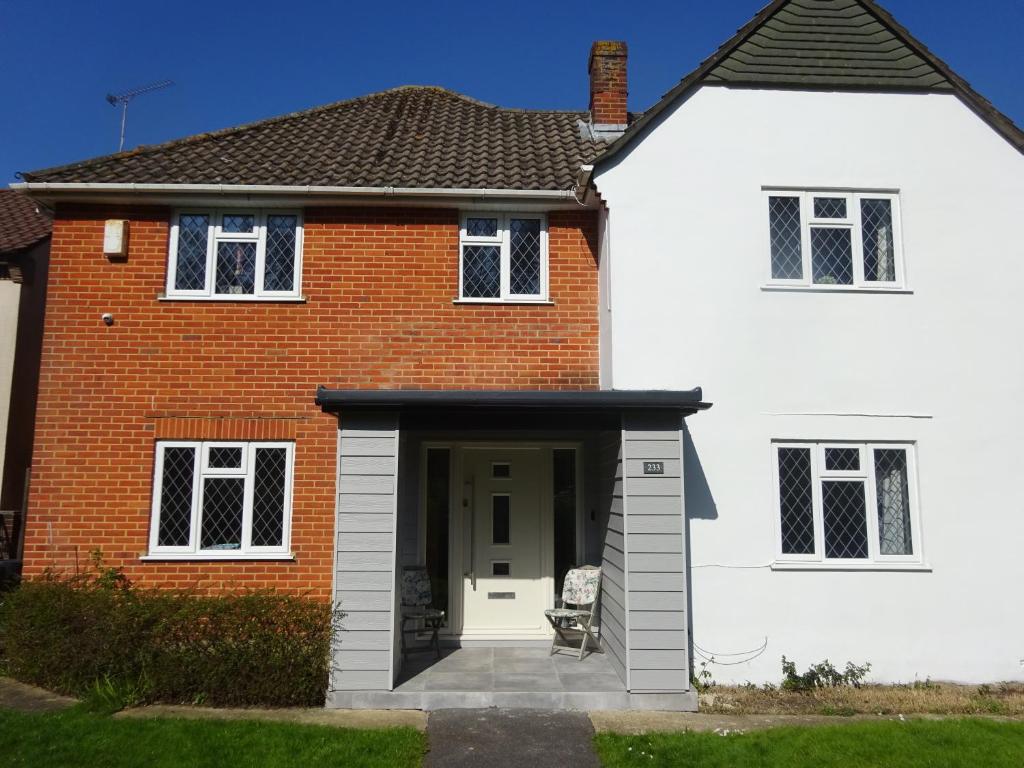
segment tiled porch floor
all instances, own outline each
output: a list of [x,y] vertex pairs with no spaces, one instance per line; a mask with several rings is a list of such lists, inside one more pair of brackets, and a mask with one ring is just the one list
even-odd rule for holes
[[522,708],[556,710],[616,710],[631,709],[696,710],[697,698],[693,691],[666,694],[630,693],[614,670],[606,654],[593,651],[580,662],[568,649],[549,657],[549,647],[486,647],[442,648],[442,657],[439,661],[432,652],[413,653],[405,660],[396,687],[389,691],[365,690],[331,690],[326,704],[330,708],[384,709]]
[[563,693],[624,692],[625,686],[603,653],[590,653],[581,662],[570,648],[550,656],[548,647],[468,647],[455,649],[442,649],[442,658],[438,661],[433,654],[424,652],[410,654],[404,663],[402,674],[395,689],[397,693],[431,691]]

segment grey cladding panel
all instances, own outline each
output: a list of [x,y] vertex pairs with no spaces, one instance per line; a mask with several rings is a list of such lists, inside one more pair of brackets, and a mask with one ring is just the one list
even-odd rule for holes
[[354,456],[395,456],[397,449],[397,440],[393,438],[369,437],[342,437],[340,451],[341,457]]
[[388,690],[390,686],[390,672],[383,670],[368,671],[356,670],[348,670],[340,668],[335,671],[331,686],[331,690]]
[[[667,414],[624,419],[626,481],[625,518],[627,575],[626,588],[629,685],[631,691],[688,691],[686,572],[682,466],[682,424],[678,417]],[[651,462],[658,462],[664,474],[645,474],[644,469]]]
[[359,590],[339,589],[336,594],[336,600],[346,612],[359,611],[386,611],[391,609],[391,592],[378,590]]
[[631,692],[654,691],[682,691],[689,690],[689,680],[688,669],[631,669]]
[[394,499],[389,495],[366,494],[343,492],[339,494],[339,514],[343,515],[358,514],[375,514],[393,516],[394,512]]
[[391,632],[384,630],[361,630],[357,631],[340,631],[336,638],[337,648],[343,651],[352,650],[373,650],[390,652],[391,644]]
[[393,415],[359,415],[344,417],[339,438],[338,511],[336,553],[335,598],[345,615],[341,621],[342,630],[336,639],[332,665],[332,690],[386,690],[390,688],[392,677],[394,606],[394,569],[396,541],[395,519],[397,478],[398,423]]

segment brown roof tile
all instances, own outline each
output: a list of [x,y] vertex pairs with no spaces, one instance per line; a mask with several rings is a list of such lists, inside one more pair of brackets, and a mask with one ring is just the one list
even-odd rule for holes
[[581,165],[596,157],[604,145],[581,134],[579,121],[588,119],[588,113],[507,109],[485,104],[439,87],[406,86],[238,127],[59,167],[22,174],[27,182],[161,183],[439,188],[563,190],[571,188]]
[[37,203],[18,191],[0,189],[0,254],[5,255],[22,250],[50,235],[51,229],[51,220],[39,212]]

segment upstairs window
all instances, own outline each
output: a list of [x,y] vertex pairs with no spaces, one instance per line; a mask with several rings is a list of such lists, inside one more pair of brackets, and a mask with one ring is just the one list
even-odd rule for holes
[[229,558],[288,555],[294,446],[291,442],[212,442],[162,441],[157,444],[150,543],[150,554],[200,558]]
[[881,564],[920,561],[920,541],[911,445],[903,444],[823,443],[778,443],[774,445],[780,561],[814,562],[824,564]]
[[900,249],[898,197],[894,194],[873,192],[774,191],[766,192],[769,226],[770,284],[822,288],[898,289],[903,287],[902,255]]
[[172,222],[170,240],[167,296],[172,298],[251,299],[286,299],[299,297],[302,227],[301,215],[296,211],[186,209],[176,214]]
[[545,217],[537,214],[501,214],[482,212],[463,215],[460,237],[460,300],[478,302],[517,302],[546,301],[548,293],[547,227]]

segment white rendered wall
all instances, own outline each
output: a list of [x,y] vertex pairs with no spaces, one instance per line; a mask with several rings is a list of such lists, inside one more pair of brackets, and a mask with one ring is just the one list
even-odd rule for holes
[[[685,500],[690,524],[693,642],[718,657],[768,645],[751,663],[710,667],[717,681],[779,681],[783,653],[803,668],[826,657],[836,663],[870,661],[874,680],[942,679],[989,681],[1024,678],[1024,363],[1024,158],[953,95],[866,94],[728,89],[709,86],[672,110],[612,166],[600,168],[595,182],[612,215],[610,274],[612,313],[602,304],[602,323],[611,328],[612,374],[603,384],[618,389],[703,387],[714,408],[690,418]],[[771,439],[916,440],[923,554],[930,570],[921,572],[777,571],[768,567],[776,555]],[[769,256],[763,186],[899,188],[908,294],[764,292]]]
[[21,285],[9,280],[0,280],[0,479],[3,475],[7,429],[8,423],[17,329],[17,324]]

